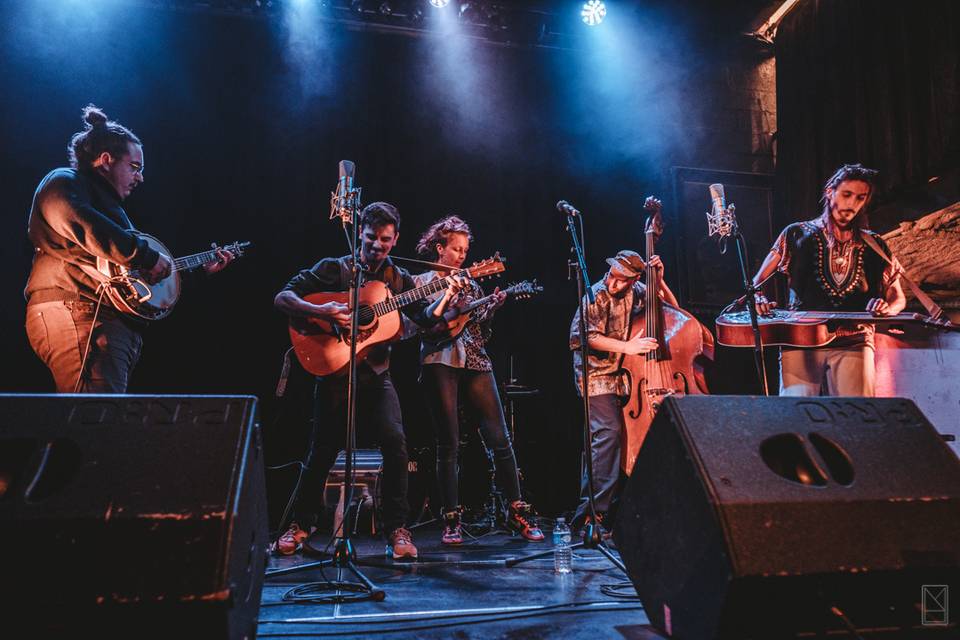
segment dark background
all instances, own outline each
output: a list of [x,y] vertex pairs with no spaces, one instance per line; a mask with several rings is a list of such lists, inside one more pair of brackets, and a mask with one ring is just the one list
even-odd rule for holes
[[[176,256],[205,249],[211,241],[251,240],[250,254],[223,273],[188,285],[174,314],[147,330],[143,355],[129,388],[132,393],[239,393],[259,396],[270,465],[297,459],[302,455],[311,381],[295,366],[287,396],[273,396],[288,341],[285,318],[272,308],[272,298],[291,275],[322,257],[344,253],[343,231],[327,217],[339,159],[355,160],[364,203],[384,199],[398,206],[403,219],[396,255],[411,256],[418,235],[435,219],[456,212],[473,227],[472,261],[499,251],[510,260],[504,282],[536,277],[546,289],[542,296],[501,309],[490,349],[500,381],[508,377],[511,356],[519,382],[541,389],[540,396],[518,401],[516,439],[528,497],[547,514],[573,507],[577,498],[581,421],[566,344],[577,288],[567,277],[569,238],[554,204],[563,197],[584,211],[589,272],[594,281],[605,273],[604,258],[623,248],[642,249],[642,201],[647,194],[664,197],[668,227],[659,250],[667,260],[667,279],[686,303],[697,286],[698,264],[689,255],[704,243],[709,195],[684,192],[675,167],[703,167],[768,190],[750,201],[772,208],[751,212],[751,264],[756,267],[781,224],[815,215],[820,186],[839,163],[858,160],[880,168],[887,178],[879,204],[910,194],[910,211],[893,205],[885,224],[957,201],[957,9],[951,2],[925,2],[917,9],[886,2],[804,2],[784,23],[775,51],[740,35],[767,2],[724,3],[694,2],[611,3],[606,32],[583,37],[573,49],[500,46],[445,34],[416,37],[353,30],[303,14],[256,17],[155,8],[121,0],[96,2],[6,2],[0,12],[0,67],[3,197],[2,326],[4,359],[0,389],[9,392],[49,392],[53,383],[24,338],[22,290],[32,253],[24,232],[33,189],[48,170],[66,164],[66,142],[81,127],[80,110],[92,101],[144,140],[146,180],[125,205],[136,226],[162,239]],[[423,451],[431,437],[417,390],[415,344],[397,346],[393,370],[413,451]],[[727,394],[756,392],[748,358],[720,350],[713,389]],[[270,473],[273,512],[285,501],[295,470]],[[689,300],[707,323],[725,297]],[[485,482],[476,448],[464,470],[466,484]],[[736,277],[734,256],[727,254],[724,270]],[[893,90],[904,77],[914,82],[908,90]],[[772,104],[775,54],[777,98]]]

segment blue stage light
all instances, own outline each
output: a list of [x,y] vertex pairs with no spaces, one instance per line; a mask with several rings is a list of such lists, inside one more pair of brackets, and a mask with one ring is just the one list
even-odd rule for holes
[[589,0],[583,4],[581,12],[582,21],[589,26],[596,26],[602,22],[606,14],[606,8],[603,0]]
[[449,0],[430,0],[430,4],[434,7],[441,8],[445,7],[449,4]]

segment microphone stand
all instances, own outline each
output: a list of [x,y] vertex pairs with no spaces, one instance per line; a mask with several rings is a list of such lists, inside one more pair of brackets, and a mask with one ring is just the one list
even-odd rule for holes
[[760,290],[758,286],[754,286],[748,274],[746,242],[740,230],[737,218],[732,203],[727,209],[730,223],[730,232],[721,236],[721,240],[725,240],[730,235],[734,236],[740,268],[743,281],[744,294],[742,298],[746,303],[750,317],[752,330],[754,337],[754,358],[756,371],[763,395],[769,396],[763,346],[758,320],[758,315],[756,307],[756,294]]
[[[597,514],[594,493],[594,484],[591,443],[590,417],[590,397],[588,391],[588,382],[589,366],[586,323],[587,303],[585,298],[589,298],[589,304],[595,303],[595,295],[591,287],[586,266],[584,253],[576,228],[576,218],[567,212],[567,229],[571,234],[572,248],[576,258],[569,263],[576,272],[578,287],[580,348],[582,366],[581,389],[584,416],[583,443],[587,477],[589,514],[590,522],[584,526],[581,542],[571,545],[571,549],[584,548],[598,550],[617,568],[625,574],[627,573],[625,565],[613,555],[602,540],[601,531],[597,521]],[[520,558],[508,559],[505,566],[513,566],[519,563],[552,555],[554,550],[547,551]]]
[[[387,595],[363,574],[358,567],[356,550],[350,538],[352,517],[354,481],[354,453],[356,434],[357,394],[357,374],[358,370],[357,345],[354,337],[358,335],[360,306],[359,295],[362,274],[366,267],[360,263],[361,243],[359,237],[359,190],[356,190],[356,196],[352,193],[345,198],[350,215],[348,220],[345,215],[341,218],[351,254],[352,266],[349,294],[351,315],[349,369],[347,384],[347,414],[345,440],[344,495],[344,511],[341,534],[338,538],[331,558],[267,572],[267,577],[328,565],[337,568],[337,580],[301,586],[297,589],[333,591],[337,594],[330,599],[335,602],[362,601],[366,600],[383,601]],[[351,582],[342,580],[344,570],[350,571],[360,582]]]

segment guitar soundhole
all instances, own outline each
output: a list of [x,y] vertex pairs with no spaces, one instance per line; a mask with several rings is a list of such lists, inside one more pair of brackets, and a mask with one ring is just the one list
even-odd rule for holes
[[366,326],[372,323],[375,319],[375,314],[372,308],[368,306],[361,306],[359,313],[359,326]]

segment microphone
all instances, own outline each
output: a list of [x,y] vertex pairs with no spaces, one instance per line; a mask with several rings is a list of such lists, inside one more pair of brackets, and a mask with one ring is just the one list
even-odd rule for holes
[[352,161],[346,160],[342,160],[339,164],[339,177],[335,193],[331,193],[331,207],[330,220],[338,217],[346,224],[351,222],[352,213],[351,208],[353,202],[354,190],[353,183],[355,172],[355,165]]
[[708,236],[718,235],[722,239],[734,233],[736,226],[736,220],[734,216],[735,205],[731,204],[728,207],[725,202],[724,189],[722,184],[716,183],[709,186],[710,195],[712,202],[712,208],[711,212],[706,214],[708,225]]
[[713,209],[714,213],[721,211],[726,209],[724,193],[724,188],[722,184],[716,183],[709,186],[710,195],[713,203]]
[[568,216],[581,216],[580,212],[569,203],[564,200],[559,200],[556,206],[558,210]]

